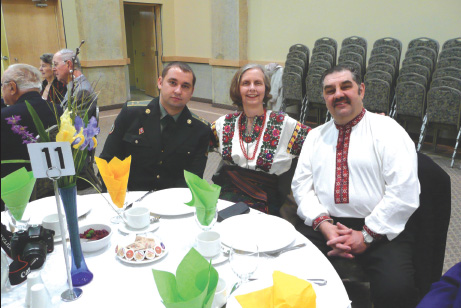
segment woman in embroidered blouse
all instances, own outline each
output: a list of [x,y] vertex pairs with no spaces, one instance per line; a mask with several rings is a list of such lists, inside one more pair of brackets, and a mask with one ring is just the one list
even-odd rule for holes
[[40,56],[40,65],[39,69],[44,79],[42,83],[42,87],[41,94],[43,99],[49,102],[56,104],[60,104],[67,91],[67,89],[64,84],[58,81],[53,72],[52,68],[52,64],[53,54],[49,53],[46,53]]
[[214,182],[222,187],[220,198],[235,202],[243,201],[251,207],[264,212],[279,215],[280,208],[285,200],[287,192],[280,189],[279,177],[289,170],[293,159],[298,157],[305,138],[310,128],[289,117],[287,114],[266,110],[267,101],[271,98],[270,91],[270,80],[262,66],[255,64],[248,64],[237,71],[232,80],[230,88],[230,96],[235,105],[239,106],[239,111],[219,118],[212,126],[213,136],[211,144],[220,154],[223,160],[221,166],[213,178]]

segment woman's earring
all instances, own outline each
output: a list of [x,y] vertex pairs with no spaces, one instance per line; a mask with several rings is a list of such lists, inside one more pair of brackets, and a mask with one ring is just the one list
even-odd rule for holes
[[68,71],[71,73],[73,73],[73,70],[71,69]]

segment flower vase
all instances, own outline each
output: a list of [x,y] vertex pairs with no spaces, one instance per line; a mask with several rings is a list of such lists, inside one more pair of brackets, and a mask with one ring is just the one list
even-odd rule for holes
[[93,274],[89,270],[86,264],[81,247],[81,241],[80,243],[77,209],[77,189],[75,184],[69,187],[59,188],[61,198],[66,215],[68,229],[71,246],[72,263],[71,274],[73,286],[82,286],[91,282],[93,278]]

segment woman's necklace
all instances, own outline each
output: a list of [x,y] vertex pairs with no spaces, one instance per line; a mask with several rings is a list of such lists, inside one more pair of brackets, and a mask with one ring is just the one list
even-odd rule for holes
[[[264,110],[262,126],[261,127],[256,138],[256,143],[253,155],[249,156],[249,150],[245,149],[244,142],[244,133],[245,127],[242,122],[243,114],[239,119],[239,138],[240,146],[244,156],[247,160],[254,160],[261,138],[263,134],[262,130],[263,131],[266,119],[266,110]],[[251,134],[254,130],[256,119],[256,117],[253,123],[253,128]]]

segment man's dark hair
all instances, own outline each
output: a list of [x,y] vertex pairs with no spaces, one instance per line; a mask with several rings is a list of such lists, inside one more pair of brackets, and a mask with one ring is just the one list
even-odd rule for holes
[[41,59],[44,63],[52,65],[52,61],[54,54],[49,53],[45,53],[40,56],[40,61]]
[[362,82],[360,72],[359,72],[353,67],[346,64],[339,64],[325,71],[324,71],[321,77],[321,82],[323,87],[324,80],[326,76],[336,72],[349,71],[351,72],[353,79],[357,84],[359,87]]
[[169,64],[165,66],[162,72],[162,79],[165,78],[165,77],[170,69],[174,67],[178,67],[182,72],[188,73],[188,72],[192,73],[193,77],[193,85],[195,88],[196,78],[196,77],[193,71],[189,65],[185,63],[177,61],[173,61],[175,62],[170,62]]

